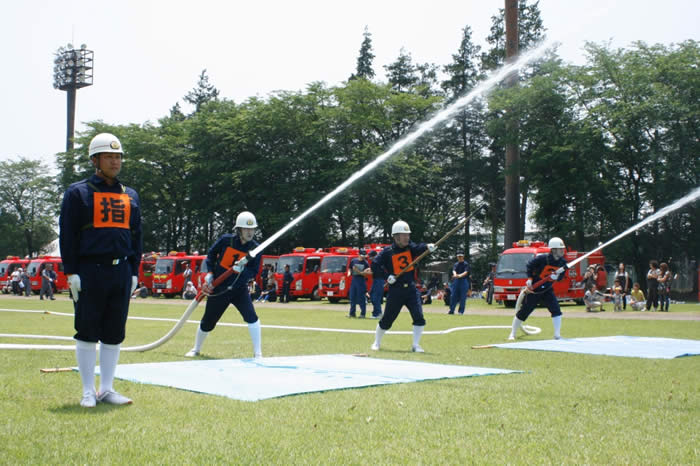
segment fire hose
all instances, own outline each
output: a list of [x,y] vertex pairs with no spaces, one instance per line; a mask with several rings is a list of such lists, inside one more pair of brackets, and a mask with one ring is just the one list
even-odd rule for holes
[[[182,327],[196,308],[206,295],[200,290],[197,295],[190,303],[181,317],[166,335],[155,341],[146,345],[127,347],[121,348],[121,351],[135,352],[142,352],[154,349],[162,345],[171,339]],[[11,344],[0,344],[0,349],[37,349],[60,350],[74,350],[76,345],[33,345]],[[215,288],[222,283],[235,271],[231,267],[214,280],[211,286]],[[73,339],[69,337],[51,337],[55,339]],[[23,335],[21,337],[32,338],[34,337]]]

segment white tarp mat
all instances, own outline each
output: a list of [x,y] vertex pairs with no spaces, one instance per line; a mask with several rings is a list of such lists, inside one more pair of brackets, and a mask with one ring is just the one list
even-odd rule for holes
[[627,336],[604,336],[602,337],[576,338],[568,339],[527,341],[512,343],[496,344],[492,345],[499,348],[535,350],[566,352],[601,355],[629,357],[669,359],[685,356],[700,355],[700,340],[675,339],[671,338]]
[[146,363],[117,365],[116,378],[135,382],[173,387],[185,390],[222,396],[244,401],[254,401],[303,393],[440,379],[514,373],[519,371],[491,368],[436,364],[401,360],[393,360],[337,354],[302,356],[276,357],[256,359],[196,360],[156,363]]

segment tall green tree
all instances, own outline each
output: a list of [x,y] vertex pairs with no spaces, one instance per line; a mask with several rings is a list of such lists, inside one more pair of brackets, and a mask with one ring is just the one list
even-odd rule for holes
[[44,250],[57,236],[55,230],[55,213],[58,207],[59,199],[54,188],[53,179],[47,173],[48,169],[43,163],[21,157],[16,161],[0,161],[0,171],[3,175],[3,180],[0,184],[0,215],[4,220],[12,223],[4,224],[2,229],[6,231],[9,236],[3,242],[7,241],[5,247],[16,247],[18,238],[22,237],[22,251],[6,251],[10,253],[18,253],[22,255],[35,255]]
[[354,74],[351,75],[350,80],[355,79],[362,78],[370,80],[376,75],[373,69],[373,61],[375,57],[373,53],[371,34],[369,31],[367,26],[365,26],[362,42],[357,60],[356,70]]
[[209,77],[204,69],[201,73],[196,86],[184,96],[184,100],[189,103],[195,106],[195,113],[199,111],[202,106],[208,102],[214,101],[218,99],[219,91],[214,85],[209,82]]
[[[487,143],[485,128],[485,110],[483,101],[477,101],[456,113],[453,121],[440,131],[440,150],[444,154],[447,167],[445,182],[451,187],[450,198],[461,204],[460,217],[467,217],[471,214],[472,204],[477,195],[485,192],[480,182],[486,174],[483,170],[483,150]],[[471,28],[467,25],[462,32],[462,37],[457,53],[452,55],[452,62],[444,66],[443,70],[448,77],[440,84],[446,95],[446,104],[450,104],[474,88],[482,76],[478,66],[480,47],[473,43]],[[453,249],[464,250],[469,257],[470,233],[471,222],[466,222],[460,244],[454,244]],[[498,229],[494,228],[494,239]]]

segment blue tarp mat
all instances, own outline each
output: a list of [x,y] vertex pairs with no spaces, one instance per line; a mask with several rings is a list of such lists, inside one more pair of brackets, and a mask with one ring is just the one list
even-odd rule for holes
[[173,387],[185,390],[222,396],[244,401],[254,401],[303,393],[440,379],[521,372],[502,369],[437,364],[399,360],[391,360],[338,354],[263,358],[259,359],[195,360],[172,362],[117,365],[116,378],[142,383]]
[[578,338],[554,340],[526,341],[513,343],[498,344],[492,345],[501,348],[553,351],[600,355],[662,359],[671,359],[684,356],[700,355],[700,340],[675,339],[671,338],[624,336],[604,336],[602,337]]

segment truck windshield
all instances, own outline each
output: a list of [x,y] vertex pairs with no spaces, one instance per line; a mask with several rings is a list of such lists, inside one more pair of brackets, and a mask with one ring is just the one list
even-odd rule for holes
[[303,271],[304,257],[302,256],[284,256],[279,258],[277,273],[284,273],[285,268],[286,264],[290,266],[290,273],[300,273]]
[[27,272],[30,277],[33,277],[38,276],[40,269],[41,261],[33,261],[29,264]]
[[497,267],[497,276],[502,276],[512,278],[525,278],[527,274],[526,268],[527,262],[531,260],[535,255],[531,253],[518,253],[514,254],[503,254],[499,259]]
[[155,274],[168,274],[172,272],[173,268],[173,259],[158,259],[156,263],[155,270]]
[[323,257],[321,265],[321,273],[344,273],[347,271],[348,257],[342,257],[336,256],[334,257]]

